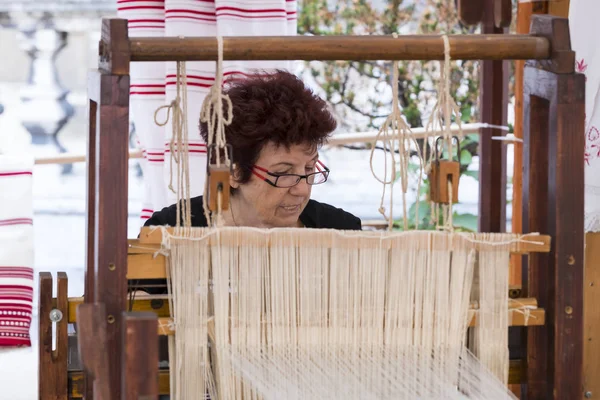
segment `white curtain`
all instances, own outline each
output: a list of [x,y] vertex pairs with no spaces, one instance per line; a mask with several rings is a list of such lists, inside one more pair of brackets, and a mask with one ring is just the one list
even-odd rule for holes
[[14,347],[31,346],[30,335],[29,331],[31,322],[33,297],[33,276],[34,254],[32,180],[33,157],[21,154],[7,155],[0,155],[0,222],[0,347]]
[[586,105],[585,128],[586,141],[585,152],[585,228],[586,232],[600,232],[600,85],[600,48],[594,38],[594,28],[597,21],[596,17],[600,15],[600,2],[596,0],[571,0],[570,4],[569,17],[571,43],[576,55],[576,71],[586,75]]
[[[118,17],[129,19],[129,37],[142,36],[273,36],[296,35],[297,29],[296,11],[297,5],[296,0],[264,0],[259,2],[248,0],[118,0]],[[142,170],[144,175],[145,193],[143,209],[141,215],[142,223],[151,216],[153,212],[176,202],[175,194],[168,189],[170,177],[170,160],[169,143],[172,133],[170,121],[164,126],[157,125],[154,116],[158,108],[171,102],[176,96],[176,62],[141,62],[131,64],[131,89],[130,108],[132,120],[135,124],[139,147],[143,150]],[[215,62],[190,62],[186,63],[188,100],[188,126],[190,141],[190,164],[191,196],[198,196],[203,194],[206,168],[206,148],[198,129],[200,110],[203,100],[214,80]],[[229,62],[224,62],[225,80],[236,74],[248,73],[253,69],[291,69],[291,63],[255,61],[251,62]],[[157,122],[165,122],[167,113],[165,108],[157,114]]]

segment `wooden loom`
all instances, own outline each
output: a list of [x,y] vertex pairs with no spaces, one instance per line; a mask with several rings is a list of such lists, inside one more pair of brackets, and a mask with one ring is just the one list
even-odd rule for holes
[[[128,282],[137,279],[165,278],[165,257],[152,255],[158,247],[157,237],[144,228],[139,239],[127,239],[128,126],[129,120],[129,67],[131,61],[188,61],[217,60],[217,38],[128,38],[126,19],[105,19],[102,24],[99,68],[90,75],[89,93],[87,263],[84,298],[68,298],[66,274],[59,272],[57,298],[52,297],[52,276],[45,272],[40,273],[39,322],[40,342],[39,399],[93,398],[102,399],[149,399],[169,392],[168,370],[158,370],[158,336],[172,334],[163,319],[169,318],[168,301],[152,297],[128,301]],[[528,398],[576,399],[582,396],[583,234],[583,178],[584,120],[584,76],[574,73],[574,53],[570,50],[568,20],[549,16],[533,16],[530,35],[450,35],[451,59],[477,59],[481,60],[528,59],[524,84],[524,232],[541,232],[545,245],[518,244],[513,252],[523,254],[528,274],[520,301],[536,307],[528,321],[528,342],[525,359],[511,361],[510,383],[527,384]],[[224,60],[337,60],[401,59],[443,60],[444,46],[439,35],[409,35],[398,38],[377,36],[343,37],[246,37],[224,38]],[[84,371],[68,371],[68,324],[76,324]],[[526,321],[522,313],[513,312],[511,326],[524,326]],[[56,323],[56,336],[51,334]]]

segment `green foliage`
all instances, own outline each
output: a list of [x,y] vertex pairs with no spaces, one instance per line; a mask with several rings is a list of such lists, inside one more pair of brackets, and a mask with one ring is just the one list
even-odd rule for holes
[[[459,23],[453,0],[425,0],[406,5],[403,0],[386,0],[379,2],[377,8],[370,0],[338,0],[329,4],[326,0],[301,0],[298,20],[299,34],[325,35],[418,34],[452,34],[475,33]],[[391,110],[391,90],[392,62],[383,60],[365,62],[359,61],[309,62],[307,66],[315,82],[322,90],[324,98],[332,105],[340,120],[342,127],[349,131],[361,131],[371,129],[378,129]],[[437,99],[437,86],[439,74],[439,62],[403,61],[399,63],[399,102],[404,116],[411,127],[422,127],[427,121],[429,109]],[[479,120],[478,96],[479,88],[479,70],[477,61],[452,62],[451,79],[451,92],[461,111],[461,122],[468,123]],[[468,135],[461,141],[461,174],[478,179],[478,173],[468,169],[478,149],[478,135]],[[431,225],[428,220],[430,212],[426,212],[428,184],[425,180],[420,195],[419,226],[424,228]],[[476,217],[468,214],[458,215],[453,217],[456,227],[476,230]],[[410,219],[414,225],[414,211],[416,207],[413,203]],[[411,170],[416,171],[416,165],[412,165]],[[414,3],[419,5],[418,11]]]

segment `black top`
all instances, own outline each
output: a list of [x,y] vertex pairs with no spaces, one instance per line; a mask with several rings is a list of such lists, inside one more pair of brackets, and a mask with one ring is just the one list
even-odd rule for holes
[[[300,220],[306,228],[311,228],[347,230],[362,230],[361,220],[353,215],[343,210],[324,203],[320,203],[314,200],[310,200],[300,216]],[[154,213],[151,218],[146,221],[144,226],[175,226],[177,218],[176,204],[172,205]],[[202,196],[198,196],[190,199],[191,207],[191,223],[193,227],[207,227],[207,221],[204,213]],[[136,287],[150,294],[163,294],[167,293],[166,287],[154,286],[164,284],[164,279],[142,279],[134,283]]]
[[[324,203],[321,203],[311,199],[301,214],[299,220],[308,228],[332,229],[345,230],[362,230],[361,220],[353,215],[343,210]],[[176,226],[176,203],[156,212],[145,222],[144,226]],[[191,223],[193,227],[207,227],[207,221],[204,213],[202,196],[191,198]]]

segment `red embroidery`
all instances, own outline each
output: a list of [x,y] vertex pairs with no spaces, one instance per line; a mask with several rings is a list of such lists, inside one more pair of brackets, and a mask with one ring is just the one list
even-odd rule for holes
[[588,132],[586,139],[586,146],[584,156],[586,164],[589,165],[589,159],[600,158],[600,130],[593,125]]
[[[582,73],[585,75],[588,65],[586,64],[584,59],[582,59],[579,61],[576,60],[576,72]],[[587,76],[585,76],[585,80],[587,83]]]

